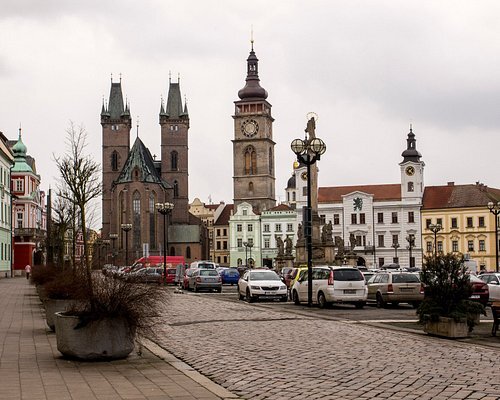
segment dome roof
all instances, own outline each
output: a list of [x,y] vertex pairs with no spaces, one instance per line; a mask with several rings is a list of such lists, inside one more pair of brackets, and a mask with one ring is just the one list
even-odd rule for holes
[[286,189],[296,189],[296,179],[295,174],[292,174],[292,175],[289,179],[287,183],[287,185]]
[[238,91],[238,95],[241,100],[250,99],[265,99],[269,96],[266,90],[260,86],[260,80],[258,74],[258,59],[255,54],[252,43],[252,48],[249,56],[247,59],[247,74],[245,87]]

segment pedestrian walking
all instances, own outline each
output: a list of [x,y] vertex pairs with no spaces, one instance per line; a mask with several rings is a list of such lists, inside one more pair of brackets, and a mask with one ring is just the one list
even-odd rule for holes
[[28,264],[25,266],[26,278],[27,279],[29,280],[30,275],[31,271],[31,266]]

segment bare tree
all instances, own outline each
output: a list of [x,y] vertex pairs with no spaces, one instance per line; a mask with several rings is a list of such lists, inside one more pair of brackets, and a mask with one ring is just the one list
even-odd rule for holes
[[[59,190],[52,209],[55,230],[54,228],[54,236],[56,240],[56,244],[55,247],[57,251],[57,259],[64,269],[64,263],[66,252],[67,233],[71,228],[73,223],[75,211],[75,206],[73,202],[61,196]],[[71,258],[71,264],[72,270],[74,265],[74,253]],[[64,183],[62,183],[63,187]]]
[[66,139],[68,150],[62,157],[53,156],[64,183],[59,189],[59,195],[73,204],[79,210],[83,241],[83,249],[84,257],[83,262],[88,284],[92,285],[91,274],[91,267],[89,259],[89,249],[86,220],[86,212],[89,205],[92,201],[100,196],[102,192],[102,187],[100,181],[100,165],[89,155],[85,154],[85,150],[87,145],[87,133],[83,125],[76,126],[71,121],[69,127],[66,131],[67,135]]

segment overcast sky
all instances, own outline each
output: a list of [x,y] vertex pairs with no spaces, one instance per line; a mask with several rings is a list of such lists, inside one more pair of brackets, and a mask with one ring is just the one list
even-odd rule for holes
[[170,70],[174,81],[181,75],[181,91],[187,98],[190,117],[189,146],[190,200],[232,203],[232,150],[234,102],[238,91],[244,86],[252,25],[261,84],[269,93],[268,101],[273,105],[277,196],[284,201],[284,189],[292,171],[294,157],[289,144],[295,137],[303,137],[308,111],[318,113],[317,136],[326,141],[327,151],[319,163],[319,186],[398,183],[400,179],[399,165],[411,122],[425,166],[425,185],[462,184],[481,182],[500,189],[498,148],[500,143],[500,1],[333,1],[254,0],[250,2],[239,1],[97,0],[2,0],[0,14],[0,130],[10,139],[17,138],[20,123],[28,153],[34,157],[44,190],[56,186],[57,172],[52,156],[65,152],[64,137],[70,121],[86,126],[89,136],[89,152],[101,163],[101,137],[100,112],[103,98],[109,98],[111,73],[116,81],[122,73],[122,88],[130,104],[134,127],[131,142],[135,140],[138,115],[140,137],[153,154],[159,155],[160,129],[158,122],[161,95],[166,99]]

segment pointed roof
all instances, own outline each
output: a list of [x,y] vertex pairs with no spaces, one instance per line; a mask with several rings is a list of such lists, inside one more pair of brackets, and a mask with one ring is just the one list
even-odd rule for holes
[[245,87],[238,91],[238,95],[241,100],[254,99],[262,99],[264,100],[269,96],[266,90],[260,86],[260,80],[258,74],[258,58],[257,58],[253,48],[253,39],[250,53],[247,59],[247,74]]
[[[180,87],[180,82],[175,83],[171,82],[169,84],[169,89],[165,113],[169,118],[180,118],[188,116],[187,111],[187,107],[183,108]],[[162,103],[160,114],[163,115],[162,113],[163,107]]]
[[482,207],[486,208],[489,201],[496,202],[500,201],[500,189],[491,188],[481,183],[461,185],[455,185],[454,182],[450,182],[444,186],[429,186],[425,188],[424,192],[422,209],[462,208],[471,207]]
[[232,204],[226,204],[220,215],[214,223],[214,225],[227,225],[229,224],[229,220],[232,214],[234,209],[234,205]]
[[[162,180],[155,166],[154,161],[149,151],[142,142],[139,137],[137,137],[121,172],[116,182],[117,183],[123,183],[130,182],[134,180],[138,180],[142,182],[147,182],[160,184],[167,188],[171,187],[168,183]],[[140,174],[137,178],[134,176],[136,170]]]
[[407,142],[407,149],[402,152],[403,160],[402,164],[408,161],[417,162],[420,162],[421,154],[417,151],[416,146],[416,141],[414,133],[412,131],[412,127],[410,124],[410,132],[408,133]]
[[375,201],[401,200],[401,184],[381,184],[379,185],[367,185],[349,186],[327,187],[320,187],[318,190],[318,202],[323,203],[342,202],[342,196],[344,196],[357,191],[373,195]]
[[14,165],[11,170],[13,172],[28,172],[33,173],[33,170],[27,162],[27,149],[26,145],[22,142],[22,132],[20,127],[19,132],[18,141],[12,146],[11,150],[13,154],[14,158]]
[[106,108],[103,100],[101,112],[101,116],[106,117],[113,119],[119,119],[123,116],[128,117],[130,116],[130,110],[128,102],[124,103],[121,84],[121,77],[119,82],[115,82],[111,81],[111,86],[109,100]]

